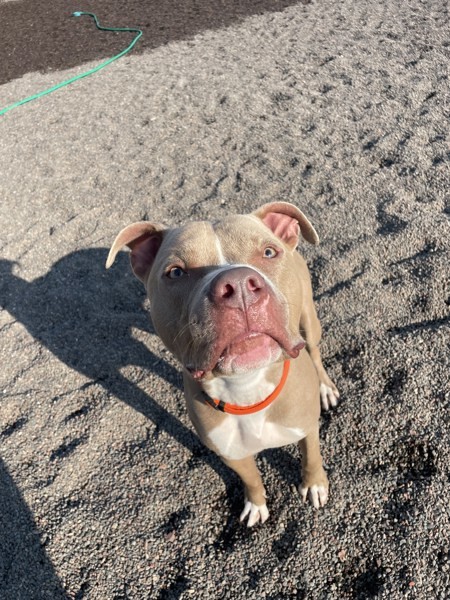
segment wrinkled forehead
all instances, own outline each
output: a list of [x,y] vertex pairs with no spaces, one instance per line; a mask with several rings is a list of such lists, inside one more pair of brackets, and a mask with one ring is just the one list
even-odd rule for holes
[[163,243],[157,256],[164,261],[169,261],[172,259],[180,260],[193,267],[197,267],[206,264],[215,264],[217,261],[217,238],[211,223],[204,221],[200,222],[192,222],[178,228],[170,229],[165,233]]
[[192,267],[197,267],[208,265],[222,264],[226,262],[240,262],[241,253],[246,249],[260,243],[264,239],[273,237],[270,231],[263,225],[259,219],[250,215],[238,216],[234,215],[215,222],[192,222],[175,229],[169,230],[164,237],[164,241],[159,253],[159,258],[165,262],[172,260],[181,260]]
[[273,236],[266,226],[262,223],[260,219],[252,215],[233,215],[213,224],[214,230],[219,241],[223,248],[230,250],[234,248],[238,249],[246,247],[251,247],[260,243],[264,239],[271,239]]

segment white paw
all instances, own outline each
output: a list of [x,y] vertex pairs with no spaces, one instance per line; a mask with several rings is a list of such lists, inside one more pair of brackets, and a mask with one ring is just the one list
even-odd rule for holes
[[301,487],[300,491],[303,501],[306,502],[308,495],[311,502],[316,509],[325,506],[328,499],[328,491],[325,486],[317,485],[313,485],[310,487]]
[[246,499],[244,508],[240,516],[241,523],[248,515],[247,527],[251,527],[260,521],[262,525],[267,520],[269,513],[266,504],[260,505],[256,505]]
[[336,407],[338,403],[338,400],[340,396],[338,391],[333,391],[333,389],[322,382],[320,385],[320,391],[321,403],[324,410],[329,410],[330,407]]

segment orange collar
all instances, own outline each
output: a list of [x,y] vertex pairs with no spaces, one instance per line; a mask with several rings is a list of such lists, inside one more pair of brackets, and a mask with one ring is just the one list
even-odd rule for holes
[[271,404],[280,394],[286,382],[288,376],[290,364],[290,360],[285,360],[284,363],[282,376],[278,385],[272,393],[268,397],[261,401],[251,405],[245,406],[241,406],[224,402],[220,400],[211,397],[203,391],[203,397],[206,403],[215,409],[229,414],[242,415],[252,414],[265,408]]

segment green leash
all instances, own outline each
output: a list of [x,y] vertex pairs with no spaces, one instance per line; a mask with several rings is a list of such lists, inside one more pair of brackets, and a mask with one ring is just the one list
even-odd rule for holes
[[98,30],[104,31],[121,32],[132,32],[137,34],[134,39],[128,47],[118,54],[90,70],[60,83],[50,88],[26,98],[0,110],[0,116],[17,107],[51,93],[78,80],[91,75],[102,69],[113,62],[126,54],[132,49],[143,34],[140,29],[132,28],[121,28],[105,27],[100,25],[95,14],[87,12],[83,12],[77,11],[71,16],[78,17],[85,15],[92,17]]

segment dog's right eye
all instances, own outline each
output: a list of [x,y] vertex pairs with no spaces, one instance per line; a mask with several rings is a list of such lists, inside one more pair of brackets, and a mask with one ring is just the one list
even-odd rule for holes
[[178,266],[173,266],[175,267],[171,267],[166,273],[166,276],[171,279],[177,279],[181,277],[186,273],[182,268]]

